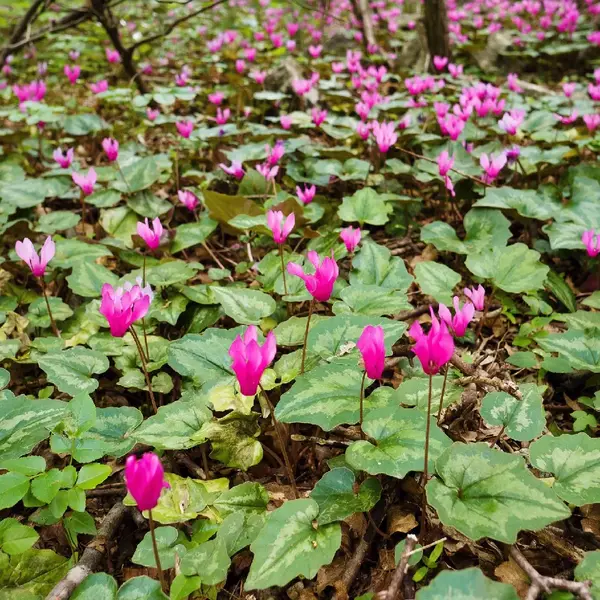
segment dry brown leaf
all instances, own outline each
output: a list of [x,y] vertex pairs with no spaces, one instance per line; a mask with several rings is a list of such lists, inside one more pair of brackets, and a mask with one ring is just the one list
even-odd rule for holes
[[334,562],[319,569],[317,576],[317,594],[321,594],[328,586],[333,586],[336,581],[341,580],[346,569],[346,562],[345,558],[341,557],[334,560]]
[[580,509],[585,518],[582,519],[581,524],[583,531],[593,534],[600,538],[600,504],[594,504],[590,505],[584,505]]
[[379,549],[379,562],[378,567],[385,571],[390,571],[395,570],[396,567],[394,554],[394,550]]
[[419,525],[413,513],[405,508],[398,506],[392,506],[388,513],[387,526],[387,531],[389,534],[398,533],[407,533]]
[[522,600],[524,600],[530,587],[529,580],[525,572],[513,561],[509,560],[501,564],[495,569],[494,573],[501,582],[509,584],[516,588],[517,593]]
[[346,523],[352,532],[356,537],[361,538],[365,535],[367,529],[368,523],[367,519],[363,513],[356,513],[344,519],[344,523]]

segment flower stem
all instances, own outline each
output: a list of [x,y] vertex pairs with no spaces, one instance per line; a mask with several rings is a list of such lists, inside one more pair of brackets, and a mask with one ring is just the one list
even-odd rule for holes
[[495,289],[493,290],[489,297],[484,298],[484,310],[478,324],[475,336],[475,340],[477,341],[481,334],[485,319],[486,319],[489,308],[491,306],[491,302],[493,298]]
[[157,413],[158,409],[155,398],[153,392],[150,377],[148,371],[143,349],[141,345],[140,341],[132,325],[130,331],[135,342],[137,347],[145,377],[147,385],[149,397],[155,413]]
[[274,408],[270,400],[263,387],[259,383],[262,394],[267,403],[272,419],[273,426],[276,432],[283,457],[285,466],[288,474],[288,478],[290,482],[295,499],[299,497],[298,491],[296,485],[294,473],[291,462],[288,455],[284,436],[281,431],[281,426],[275,416]]
[[[142,317],[141,321],[145,347],[147,360],[150,360],[149,348],[148,344],[146,328],[145,323],[145,317]],[[142,287],[145,287],[146,283],[146,256],[147,255],[143,254],[143,268],[142,283]]]
[[54,319],[51,310],[45,282],[42,275],[40,279],[42,290],[46,305],[51,325],[52,330],[56,337],[60,338],[61,336]]
[[[85,225],[86,209],[85,195],[83,191],[83,189],[80,194],[80,199],[82,214],[82,226],[84,226]],[[84,231],[85,233],[85,228]]]
[[309,330],[310,322],[312,314],[314,307],[314,297],[310,302],[308,315],[304,337],[304,341],[303,346],[301,364],[301,374],[303,374],[305,370],[305,362],[307,346],[307,341]]
[[179,190],[180,183],[179,180],[179,153],[180,143],[179,141],[175,150],[175,160],[174,164],[175,170],[176,185],[176,189]]
[[424,463],[422,483],[423,491],[423,498],[420,535],[422,540],[425,532],[427,516],[426,514],[427,504],[427,500],[425,488],[427,483],[428,477],[429,444],[430,435],[431,417],[432,387],[432,382],[433,376],[429,373],[429,387],[428,396],[427,415],[424,454]]
[[363,429],[363,418],[364,414],[363,410],[364,406],[364,391],[366,375],[366,370],[362,376],[360,392],[360,403],[359,416],[360,434],[362,439],[366,439]]
[[285,265],[284,258],[283,245],[279,244],[279,252],[280,256],[282,273],[284,290],[284,295],[288,296],[287,281],[286,283]]
[[118,170],[125,184],[129,194],[132,194],[132,191],[126,179],[119,163],[118,158],[115,162]]
[[152,515],[152,511],[149,509],[149,524],[152,542],[153,550],[161,588],[165,593],[167,590],[165,583],[156,540],[154,522]]
[[437,424],[440,425],[443,403],[443,401],[446,388],[447,380],[449,369],[449,364],[447,364],[444,376],[442,388],[440,398],[438,411],[437,418]]

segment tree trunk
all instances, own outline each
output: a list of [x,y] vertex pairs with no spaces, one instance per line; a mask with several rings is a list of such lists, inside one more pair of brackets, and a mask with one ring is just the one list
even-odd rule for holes
[[433,56],[451,57],[450,48],[448,30],[446,5],[444,0],[425,0],[425,24],[429,54]]
[[361,31],[363,35],[363,42],[365,49],[367,52],[370,45],[376,46],[376,41],[369,6],[367,0],[351,0],[353,11],[356,18],[360,24]]

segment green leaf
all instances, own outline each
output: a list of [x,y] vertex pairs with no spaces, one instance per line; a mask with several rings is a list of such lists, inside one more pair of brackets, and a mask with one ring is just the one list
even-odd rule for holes
[[[410,566],[414,566],[418,564],[421,560],[423,556],[423,551],[418,551],[422,548],[421,544],[416,543],[414,549],[415,553],[408,557],[408,563]],[[394,555],[394,561],[397,567],[400,561],[406,545],[406,538],[395,546]]]
[[70,211],[58,210],[41,215],[35,230],[42,233],[51,234],[55,233],[58,231],[65,231],[74,227],[80,222],[80,216]]
[[174,206],[168,201],[160,198],[151,193],[148,189],[135,194],[127,199],[128,206],[135,212],[142,217],[146,218],[153,219],[169,212]]
[[116,600],[168,600],[168,598],[161,589],[159,581],[146,576],[139,576],[127,580],[119,589]]
[[[363,372],[358,367],[356,359],[349,359],[319,366],[299,376],[291,389],[282,395],[275,409],[275,416],[281,423],[308,423],[317,425],[328,431],[343,423],[352,424],[357,423],[359,416],[359,398]],[[366,386],[370,385],[370,380],[366,378]]]
[[309,579],[314,578],[320,567],[331,562],[341,543],[341,529],[337,522],[315,528],[312,523],[318,515],[318,504],[313,499],[299,499],[286,502],[279,508],[270,513],[268,520],[251,546],[254,557],[246,582],[246,590],[263,589],[274,586],[283,586],[299,575]]
[[118,277],[111,271],[105,267],[94,262],[87,261],[83,261],[74,265],[72,273],[66,277],[70,289],[76,294],[88,298],[96,298],[101,296],[101,292],[102,286],[106,283],[116,286],[118,282]]
[[133,246],[132,236],[137,232],[137,226],[138,218],[135,212],[124,206],[118,206],[114,208],[105,209],[101,210],[100,223],[103,229],[109,234],[122,242],[128,249]]
[[534,442],[530,448],[530,459],[533,466],[543,471],[552,473],[555,477],[553,488],[557,495],[568,503],[578,506],[600,502],[600,439],[591,438],[585,432],[572,435],[564,435],[557,437],[547,435]]
[[81,489],[86,490],[93,489],[111,475],[112,469],[109,465],[94,463],[92,464],[87,464],[82,466],[77,477],[76,486]]
[[86,243],[76,239],[58,239],[56,242],[56,254],[51,263],[53,266],[61,268],[71,268],[76,264],[80,262],[93,262],[100,258],[112,256],[110,250],[101,244],[96,244]]
[[[416,409],[408,409],[392,405],[367,412],[363,424],[363,430],[375,443],[361,440],[353,443],[346,451],[346,460],[349,466],[355,469],[365,471],[371,475],[384,474],[403,479],[410,471],[423,471],[426,422],[426,415]],[[434,462],[451,443],[438,427],[432,417],[429,453],[429,464],[432,469]]]
[[[224,484],[226,490],[229,481],[220,479],[207,482],[183,477],[170,473],[165,473],[165,479],[170,486],[162,492],[158,504],[152,511],[153,517],[157,522],[164,524],[179,523],[194,519],[214,500],[213,490]],[[134,506],[135,502],[129,494],[123,501],[127,506]]]
[[14,555],[21,554],[29,549],[38,540],[39,536],[36,531],[32,528],[22,524],[14,518],[7,518],[0,521],[0,550],[9,555]]
[[541,348],[548,352],[557,352],[560,358],[565,360],[574,369],[600,373],[600,340],[594,332],[573,330],[568,330],[567,332],[550,334],[546,337],[537,338],[536,341]]
[[29,478],[20,473],[13,473],[10,472],[0,475],[0,510],[14,506],[18,502],[23,498],[29,489]]
[[[51,323],[45,299],[43,298],[38,298],[30,304],[27,316],[31,324],[35,327],[46,328],[50,327]],[[49,296],[48,300],[54,320],[58,322],[65,320],[73,315],[72,309],[59,298]]]
[[389,219],[388,215],[394,209],[382,199],[381,195],[371,188],[362,188],[354,193],[352,196],[345,196],[338,211],[338,215],[343,221],[352,222],[358,222],[361,226],[365,223],[372,225],[384,225]]
[[487,250],[469,254],[466,261],[467,268],[475,275],[482,278],[492,280],[495,286],[506,292],[519,294],[528,291],[534,291],[542,288],[547,277],[549,268],[540,262],[540,255],[537,251],[529,249],[525,244],[519,243],[503,248],[491,248]]
[[509,584],[497,582],[487,578],[480,569],[474,567],[456,571],[443,571],[427,586],[419,590],[416,595],[416,600],[446,600],[450,598],[454,600],[518,600],[519,598],[514,587]]
[[421,289],[422,293],[433,297],[436,301],[451,305],[454,287],[461,281],[461,276],[456,272],[443,264],[431,261],[417,263],[414,270],[417,283]]
[[209,212],[210,217],[222,223],[227,223],[235,217],[239,215],[243,215],[256,216],[264,214],[264,210],[252,200],[243,196],[231,196],[223,194],[210,190],[203,190],[204,203]]
[[0,368],[0,390],[7,387],[9,385],[11,377],[10,372],[3,368]]
[[146,419],[140,427],[134,433],[135,439],[140,443],[149,445],[157,449],[167,449],[171,450],[191,448],[202,442],[202,437],[199,433],[203,425],[212,418],[212,412],[200,401],[187,402],[179,400],[159,408],[158,413]]
[[[160,170],[159,163],[154,156],[141,158],[123,167],[121,171],[122,175],[115,183],[115,187],[124,193],[137,192],[148,188],[158,180],[160,176]],[[122,181],[123,177],[127,184]]]
[[258,324],[260,320],[271,315],[276,310],[276,304],[274,299],[266,293],[255,290],[233,287],[216,287],[212,290],[217,301],[222,307],[226,315],[230,317],[240,324]]
[[[77,545],[77,537],[79,534],[90,535],[96,535],[97,531],[95,522],[92,516],[83,511],[75,511],[64,517],[63,524],[68,537],[73,545]],[[81,490],[80,490],[83,494],[84,507],[85,505],[85,493]],[[77,491],[75,488],[69,492]]]
[[253,542],[264,525],[267,517],[266,512],[258,514],[238,512],[229,515],[225,518],[218,531],[217,537],[225,543],[227,554],[232,556],[239,551],[248,546]]
[[62,418],[68,404],[55,400],[30,400],[23,396],[15,397],[10,391],[4,391],[4,397],[0,403],[0,455],[5,459],[16,458],[30,452],[36,444],[48,437],[50,432]]
[[562,277],[561,277],[552,270],[549,270],[545,286],[547,290],[551,292],[571,313],[575,312],[577,309],[575,295],[569,286]]
[[247,482],[242,484],[235,486],[229,490],[225,491],[215,500],[214,505],[223,516],[237,512],[242,512],[250,514],[261,514],[266,511],[269,500],[268,493],[262,485],[252,482]]
[[[174,527],[167,526],[155,528],[156,542],[161,565],[163,570],[169,569],[174,567],[178,558],[180,559],[185,554],[186,550],[184,546],[176,543],[180,532]],[[133,563],[148,567],[155,568],[157,567],[154,554],[151,534],[149,531],[138,545],[132,558]]]
[[483,207],[516,210],[521,216],[544,221],[555,217],[560,208],[560,203],[552,202],[548,195],[537,190],[517,189],[506,186],[501,187],[493,187],[486,189],[485,196],[476,202],[475,207]]
[[[299,317],[293,316],[288,319],[278,324],[273,331],[276,337],[278,346],[284,346],[288,347],[299,346],[303,344],[307,321],[307,317]],[[309,327],[309,333],[314,328],[316,324],[322,321],[326,321],[329,317],[318,315],[311,315]]]
[[504,392],[490,392],[483,398],[480,412],[487,425],[502,426],[505,430],[507,435],[511,438],[518,441],[529,441],[541,435],[546,423],[543,399],[537,384],[523,384],[518,388],[522,393],[522,400],[518,400],[513,396]]
[[510,222],[499,210],[485,209],[472,209],[465,215],[463,225],[467,234],[463,242],[459,239],[454,229],[446,222],[436,221],[425,225],[421,230],[421,240],[426,243],[434,245],[437,250],[467,254],[491,247],[504,247],[511,236],[509,227]]
[[[355,347],[356,342],[367,325],[380,326],[384,329],[384,341],[387,354],[391,354],[393,344],[398,341],[406,330],[407,326],[405,323],[382,317],[369,317],[361,315],[344,315],[325,319],[320,321],[310,329],[308,339],[308,349],[311,354],[316,354],[326,360],[346,354]],[[278,345],[280,343],[277,336]]]
[[551,488],[536,478],[528,471],[522,458],[492,449],[485,443],[468,444],[454,443],[436,462],[436,471],[440,478],[432,479],[427,486],[427,500],[436,509],[443,524],[453,527],[474,541],[486,537],[511,544],[515,542],[518,534],[522,529],[539,530],[553,522],[568,518],[572,514]]
[[591,591],[593,599],[598,600],[600,599],[600,551],[595,551],[591,552],[585,552],[583,561],[576,567],[574,572],[576,581],[592,581]]
[[193,277],[197,274],[198,269],[191,264],[180,260],[175,260],[164,262],[158,265],[147,268],[147,274],[146,281],[155,287],[165,287],[179,283],[184,283]]
[[352,261],[353,269],[350,274],[349,280],[351,285],[375,285],[395,290],[406,291],[412,282],[413,278],[407,271],[404,261],[398,257],[392,257],[389,249],[370,240],[366,240],[361,244],[361,248]]
[[31,490],[34,496],[39,500],[47,504],[51,502],[56,496],[61,487],[66,487],[63,477],[63,472],[57,469],[51,469],[33,480],[31,486]]
[[106,573],[94,573],[87,576],[82,583],[77,586],[71,597],[71,600],[116,600],[118,585],[114,578]]
[[175,237],[171,244],[170,251],[174,254],[190,247],[203,243],[216,229],[218,222],[204,214],[198,222],[179,225],[176,229]]
[[48,380],[56,385],[59,390],[73,396],[83,393],[90,393],[97,389],[99,382],[91,375],[105,372],[110,366],[107,358],[101,353],[81,347],[75,347],[41,357],[38,362],[39,366],[47,375]]
[[170,588],[170,600],[187,600],[191,593],[201,588],[201,581],[200,577],[188,577],[180,573],[174,578]]
[[23,474],[28,477],[34,476],[44,472],[46,468],[46,462],[44,458],[40,456],[28,456],[20,458],[10,459],[0,461],[0,470],[5,470]]
[[351,285],[341,290],[339,296],[343,302],[334,302],[332,309],[335,315],[357,314],[375,317],[397,313],[404,309],[409,309],[411,306],[405,293],[404,292],[387,289],[376,286]]
[[56,583],[62,579],[72,565],[72,561],[49,550],[30,549],[23,553],[11,556],[0,554],[0,598],[7,600],[11,599],[20,600],[40,600],[48,595]]
[[231,562],[229,558],[224,540],[218,539],[210,540],[187,552],[183,558],[180,567],[183,574],[187,576],[199,576],[203,584],[208,585],[215,585],[225,580]]
[[63,129],[67,134],[77,136],[82,136],[101,131],[108,128],[110,126],[101,117],[95,114],[80,114],[76,115],[70,115],[64,120]]
[[262,461],[263,453],[262,445],[257,438],[260,434],[260,428],[258,424],[258,414],[252,413],[248,415],[234,411],[220,419],[204,423],[198,435],[200,439],[209,439],[212,445],[211,458],[218,460],[229,467],[238,468],[245,471]]
[[368,512],[379,500],[381,493],[381,485],[376,478],[368,478],[360,485],[359,489],[355,491],[356,482],[354,473],[350,469],[344,468],[336,468],[326,474],[318,481],[310,495],[312,499],[316,501],[319,506],[319,514],[316,522],[320,525],[343,520],[355,513],[362,512]]

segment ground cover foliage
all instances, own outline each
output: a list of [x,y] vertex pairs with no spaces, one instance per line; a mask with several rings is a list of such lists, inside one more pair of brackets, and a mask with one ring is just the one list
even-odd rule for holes
[[[358,1],[93,2],[84,5],[17,2],[1,9],[0,141],[0,599],[318,598],[600,599],[600,441],[597,437],[600,402],[600,281],[598,270],[600,219],[600,56],[599,5],[589,1],[447,2],[452,57],[429,56],[419,3]],[[167,484],[152,512],[156,542],[123,479],[125,458],[149,452],[160,457]],[[30,7],[35,9],[19,36],[11,36]]]

